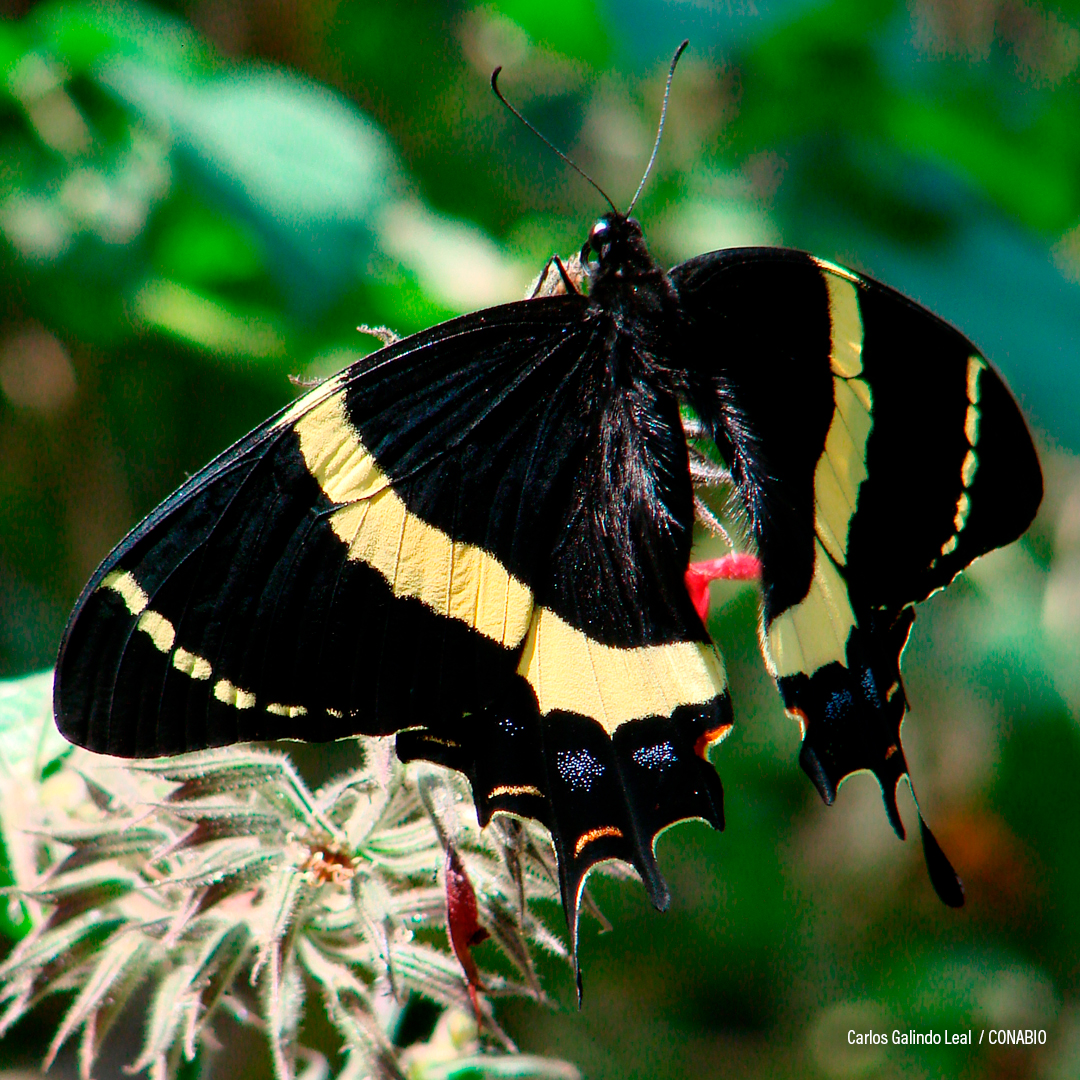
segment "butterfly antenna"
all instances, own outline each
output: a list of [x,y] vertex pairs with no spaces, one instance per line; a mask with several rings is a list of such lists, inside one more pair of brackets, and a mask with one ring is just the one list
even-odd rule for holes
[[588,182],[601,195],[611,208],[614,213],[618,214],[617,208],[610,198],[588,174],[545,136],[517,109],[509,103],[498,88],[497,79],[503,67],[499,66],[494,69],[491,76],[491,86],[495,95],[499,100],[518,120],[560,158]]
[[655,142],[650,158],[636,192],[626,211],[628,217],[643,189],[655,161],[660,144],[665,121],[671,87],[676,67],[681,56],[690,43],[688,39],[682,42],[676,51],[670,65],[663,101],[662,110]]

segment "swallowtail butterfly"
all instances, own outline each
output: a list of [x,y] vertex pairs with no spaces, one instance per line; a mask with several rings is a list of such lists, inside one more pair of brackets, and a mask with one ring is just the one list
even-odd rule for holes
[[[262,424],[186,482],[115,547],[85,588],[62,640],[55,683],[55,719],[66,738],[91,750],[127,757],[167,755],[246,740],[332,740],[356,734],[395,734],[400,757],[435,760],[469,775],[482,824],[501,811],[548,825],[557,851],[564,903],[574,939],[583,880],[595,863],[614,858],[634,865],[658,909],[669,902],[653,849],[659,831],[690,817],[723,827],[722,787],[707,753],[733,726],[725,669],[685,584],[696,510],[685,416],[713,443],[728,471],[762,577],[761,645],[788,712],[803,726],[800,763],[829,804],[846,775],[868,769],[879,779],[890,821],[903,836],[895,789],[908,770],[899,734],[907,703],[898,664],[919,603],[983,553],[1018,538],[1032,520],[1043,494],[1039,463],[1022,415],[1000,376],[965,336],[887,286],[806,253],[770,248],[716,250],[664,271],[648,254],[638,222],[614,209],[593,225],[577,262],[552,261],[531,298],[460,317],[370,353]],[[919,816],[931,880],[946,904],[963,903],[960,881]]]

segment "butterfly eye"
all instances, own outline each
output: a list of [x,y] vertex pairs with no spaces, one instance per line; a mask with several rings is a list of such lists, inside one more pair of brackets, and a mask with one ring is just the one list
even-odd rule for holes
[[583,262],[589,262],[594,255],[600,261],[607,255],[610,245],[610,224],[606,219],[602,218],[595,223],[590,231],[588,239],[582,249],[581,257]]

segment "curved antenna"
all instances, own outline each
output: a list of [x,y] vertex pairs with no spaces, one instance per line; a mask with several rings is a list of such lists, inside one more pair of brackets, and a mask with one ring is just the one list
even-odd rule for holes
[[615,214],[619,213],[614,203],[598,184],[579,166],[545,136],[512,105],[508,102],[499,89],[497,83],[497,79],[502,69],[502,65],[494,69],[491,76],[491,86],[494,93],[499,100],[518,120],[560,158],[571,167],[599,192]]
[[689,43],[689,39],[685,39],[677,49],[670,64],[663,101],[662,110],[655,142],[652,153],[638,187],[626,211],[628,217],[643,189],[655,161],[660,144],[665,121],[671,87],[676,67],[679,60]]

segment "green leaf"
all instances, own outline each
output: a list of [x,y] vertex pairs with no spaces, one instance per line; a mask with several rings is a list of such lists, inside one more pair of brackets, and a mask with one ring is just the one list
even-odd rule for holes
[[357,268],[374,247],[374,233],[382,208],[398,187],[396,159],[384,135],[350,104],[327,89],[279,70],[249,70],[203,82],[186,82],[138,62],[117,59],[97,70],[101,83],[149,121],[169,132],[191,169],[214,194],[252,225],[266,246],[269,265],[294,302],[314,308],[326,305],[356,279]]
[[214,207],[192,201],[172,210],[158,237],[154,254],[154,262],[162,277],[190,285],[212,285],[248,281],[266,272],[266,252],[256,232]]
[[148,1014],[143,1046],[138,1058],[129,1068],[132,1073],[142,1071],[158,1061],[163,1061],[185,1019],[186,1010],[196,1005],[191,994],[193,980],[199,972],[193,963],[176,968],[160,979],[154,992]]
[[[120,981],[131,982],[133,977],[139,980],[146,972],[146,960],[151,949],[146,940],[137,934],[120,932],[100,951],[98,961],[60,1025],[49,1047],[43,1067],[48,1070],[64,1042],[102,1006]],[[128,986],[126,997],[132,988]]]
[[516,23],[532,40],[566,56],[576,58],[598,67],[607,64],[611,50],[611,44],[606,25],[602,19],[593,0],[501,0],[498,6],[502,13]]
[[418,1080],[501,1080],[581,1080],[581,1074],[578,1069],[569,1063],[535,1055],[524,1054],[472,1056],[443,1064],[423,1066],[419,1072]]
[[0,681],[0,769],[10,770],[12,774],[39,775],[42,768],[71,751],[72,747],[57,731],[52,721],[52,671],[48,671],[12,680]]
[[198,980],[201,984],[200,1005],[203,1010],[203,1023],[209,1022],[222,996],[227,993],[249,952],[251,943],[251,931],[244,922],[232,923],[224,919],[219,930],[204,942],[203,949],[196,962]]
[[147,5],[118,0],[102,3],[57,0],[37,7],[28,21],[44,44],[74,72],[81,72],[91,68],[95,63],[110,57],[127,56],[170,72],[192,75],[212,70],[220,63],[213,48],[185,22]]
[[7,98],[11,92],[8,77],[27,50],[28,46],[25,35],[21,28],[8,22],[0,23],[0,77],[0,93]]
[[[52,720],[52,672],[43,672],[19,679],[0,681],[0,776],[18,777],[28,782],[41,776],[42,771],[69,753],[72,748],[59,734]],[[0,935],[14,942],[26,936],[32,925],[30,914],[18,898],[0,893]],[[0,819],[0,889],[16,883],[8,853],[15,838],[9,833],[20,824],[5,817]]]
[[889,133],[895,145],[908,150],[937,156],[941,161],[959,169],[982,188],[990,198],[1029,227],[1055,234],[1072,223],[1080,205],[1080,194],[1075,175],[1075,162],[1046,146],[1004,130],[984,114],[972,115],[942,107],[939,101],[903,97],[888,112]]
[[286,355],[286,341],[281,320],[270,309],[251,306],[245,312],[239,305],[202,293],[166,279],[151,279],[140,288],[133,299],[133,311],[137,322],[223,357],[233,359],[256,360],[281,359]]

